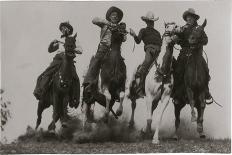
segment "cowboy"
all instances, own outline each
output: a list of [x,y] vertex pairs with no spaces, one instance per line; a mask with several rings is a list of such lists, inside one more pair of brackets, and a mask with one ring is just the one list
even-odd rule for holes
[[[51,53],[55,51],[57,51],[57,53],[53,59],[53,60],[49,67],[38,77],[36,87],[33,93],[35,97],[39,100],[43,99],[42,98],[49,86],[52,76],[58,70],[63,59],[65,48],[64,50],[64,46],[60,46],[60,44],[64,44],[64,41],[61,41],[55,40],[51,42],[48,48],[48,52]],[[79,80],[78,75],[77,75],[75,66],[73,65],[72,71],[74,79],[74,84],[73,82],[72,88],[70,94],[70,105],[78,105],[79,103],[79,95],[77,92],[79,89]],[[59,30],[62,32],[61,39],[65,40],[65,38],[69,37],[73,32],[73,27],[68,23],[70,22],[62,22],[59,27]],[[78,45],[75,49],[76,51],[74,52],[78,53],[82,53],[83,50],[82,49],[80,45]]]
[[[193,30],[194,29],[198,26],[197,20],[201,17],[200,16],[196,14],[194,9],[190,8],[188,10],[183,13],[183,18],[186,22],[186,24],[180,29],[182,29],[181,33],[177,34],[179,39],[178,43],[181,47],[181,49],[179,55],[177,59],[176,65],[174,71],[174,82],[173,95],[174,99],[182,96],[183,94],[184,85],[183,84],[184,74],[184,70],[187,58],[186,53],[190,47],[188,40],[189,37]],[[212,97],[209,91],[208,85],[210,78],[208,66],[206,62],[204,61],[205,66],[204,66],[207,70],[208,77],[207,90],[205,98],[207,103],[209,104],[212,103]],[[202,49],[203,51],[203,46],[205,46],[208,42],[208,38],[204,31],[204,33],[198,45],[196,45],[198,49]]]
[[[100,38],[100,42],[95,56],[91,62],[90,66],[85,77],[83,84],[83,86],[86,86],[90,84],[97,84],[98,82],[98,77],[100,70],[101,65],[103,60],[106,55],[110,50],[111,46],[111,37],[112,33],[111,29],[117,26],[122,19],[123,18],[123,14],[122,10],[116,7],[113,6],[109,8],[106,14],[106,19],[102,19],[98,17],[95,17],[92,21],[92,23],[100,27],[101,29]],[[126,35],[124,35],[124,38],[123,40],[125,43],[126,39]]]
[[137,90],[138,95],[142,97],[145,95],[145,79],[149,69],[151,65],[157,58],[160,52],[162,43],[161,36],[159,32],[154,28],[154,22],[158,20],[160,18],[158,17],[155,18],[154,13],[150,11],[148,11],[146,15],[147,16],[142,16],[141,19],[146,23],[147,27],[140,30],[138,36],[135,33],[133,29],[130,29],[130,33],[132,37],[133,36],[136,43],[139,44],[141,41],[142,40],[144,44],[145,58],[143,62],[138,69],[135,75],[135,78],[137,82],[137,85],[139,82],[139,86]]

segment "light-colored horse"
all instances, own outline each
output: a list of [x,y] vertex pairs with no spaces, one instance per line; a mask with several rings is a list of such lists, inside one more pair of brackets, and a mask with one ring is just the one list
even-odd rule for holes
[[169,103],[170,97],[172,91],[173,81],[173,77],[171,73],[173,54],[173,49],[176,37],[173,33],[173,32],[178,30],[179,26],[178,28],[175,23],[165,23],[165,31],[163,35],[162,42],[161,52],[160,53],[157,60],[150,70],[146,78],[145,83],[146,100],[147,110],[147,123],[145,127],[143,128],[143,132],[147,133],[147,134],[151,133],[151,127],[153,111],[155,110],[158,105],[158,104],[160,100],[160,106],[163,106],[160,108],[161,112],[162,113],[158,113],[157,117],[159,122],[158,122],[153,138],[152,143],[157,144],[159,143],[159,131],[161,124],[163,115],[165,110]]

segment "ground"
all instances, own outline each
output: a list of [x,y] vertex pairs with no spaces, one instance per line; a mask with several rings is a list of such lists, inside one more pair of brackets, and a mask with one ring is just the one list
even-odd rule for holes
[[159,153],[172,153],[176,152],[189,153],[231,153],[231,140],[213,140],[207,139],[203,140],[199,139],[186,140],[182,139],[178,141],[163,139],[159,145],[155,145],[151,143],[151,140],[146,140],[139,142],[112,142],[90,143],[86,143],[82,144],[70,142],[58,141],[36,142],[32,142],[30,141],[26,142],[14,143],[0,146],[0,153],[2,154],[15,153],[19,154],[26,153],[58,153],[63,154],[63,153],[67,154],[74,153],[78,154],[79,153],[86,154],[91,153],[102,154],[109,153],[107,154],[116,153]]
[[56,132],[56,134],[52,134],[49,132],[42,129],[35,131],[32,127],[28,126],[26,133],[18,137],[18,139],[10,144],[0,144],[0,154],[8,154],[12,153],[17,154],[31,153],[38,154],[36,153],[50,154],[55,153],[64,154],[79,153],[83,154],[92,153],[100,154],[123,153],[121,154],[130,153],[171,153],[175,152],[184,153],[231,153],[231,139],[201,139],[197,137],[188,137],[184,136],[177,141],[169,137],[160,137],[160,144],[156,145],[151,143],[152,137],[152,133],[148,136],[144,136],[139,130],[135,129],[128,129],[127,122],[125,121],[112,121],[108,126],[104,123],[99,123],[94,126],[89,126],[90,128],[86,128],[86,131],[83,130],[80,125],[80,120],[76,120],[70,121],[69,128],[61,129]]

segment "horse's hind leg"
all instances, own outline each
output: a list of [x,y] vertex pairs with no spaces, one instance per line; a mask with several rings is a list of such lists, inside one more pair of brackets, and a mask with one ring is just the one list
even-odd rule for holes
[[179,139],[178,132],[179,127],[180,123],[180,112],[182,108],[186,105],[183,101],[177,100],[174,101],[175,116],[175,132],[173,137],[176,141],[177,140]]
[[195,104],[194,97],[192,90],[189,88],[188,87],[186,92],[188,99],[191,109],[191,121],[193,122],[197,121],[196,114],[194,108]]
[[117,117],[118,116],[122,116],[121,115],[123,111],[123,104],[122,106],[125,95],[125,92],[122,91],[122,93],[121,91],[119,97],[120,95],[120,104],[116,112]]
[[136,99],[134,98],[132,99],[131,100],[131,105],[132,111],[130,120],[129,124],[129,128],[133,128],[134,126],[134,114],[136,106]]
[[41,122],[42,117],[42,113],[45,108],[44,103],[41,101],[39,101],[37,111],[37,118],[35,130],[37,130],[37,129],[39,126]]
[[200,102],[196,105],[198,113],[197,124],[197,130],[199,134],[200,138],[204,138],[206,137],[203,130],[203,119],[205,107],[205,100],[204,102],[205,95],[203,92],[200,96],[198,101],[196,102]]

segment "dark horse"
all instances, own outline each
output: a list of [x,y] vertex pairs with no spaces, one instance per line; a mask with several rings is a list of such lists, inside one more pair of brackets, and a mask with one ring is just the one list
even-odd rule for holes
[[179,127],[180,121],[180,112],[182,108],[186,105],[186,102],[190,104],[192,113],[192,121],[196,121],[194,107],[196,108],[198,113],[197,122],[197,130],[200,136],[200,138],[205,138],[205,135],[203,131],[203,118],[205,106],[206,105],[205,100],[205,94],[207,87],[207,80],[208,78],[206,65],[204,65],[205,61],[202,55],[203,49],[195,46],[199,44],[200,39],[205,32],[204,33],[204,28],[206,25],[206,19],[203,24],[201,26],[197,26],[192,32],[189,37],[188,42],[189,40],[190,47],[189,51],[187,53],[187,57],[184,76],[185,95],[180,99],[175,99],[174,103],[175,111],[175,127],[176,129],[175,134],[175,138],[178,138],[177,133]]
[[[90,108],[92,104],[96,101],[103,106],[106,107],[105,116],[107,123],[108,121],[108,117],[110,110],[116,118],[122,114],[123,106],[122,108],[122,103],[124,98],[126,75],[126,66],[124,62],[124,60],[121,55],[121,45],[126,34],[125,25],[121,23],[117,28],[111,29],[112,33],[111,42],[111,50],[106,55],[103,61],[101,69],[100,78],[101,81],[99,89],[97,85],[92,86],[91,90],[87,90],[87,89],[84,85],[83,97],[83,101],[82,110],[84,115],[83,120],[83,126],[85,126],[86,121],[89,121],[91,117],[90,116],[91,112]],[[116,101],[120,101],[120,105],[116,113],[114,112],[112,108],[114,104]],[[94,56],[91,60],[89,68],[90,66],[91,68],[91,62],[94,61]]]
[[[53,106],[53,119],[49,126],[48,125],[48,130],[54,132],[55,128],[55,124],[60,118],[61,124],[62,122],[62,127],[66,127],[66,123],[65,123],[68,117],[67,112],[67,108],[69,100],[69,94],[73,80],[72,70],[74,66],[74,59],[76,54],[81,54],[80,52],[76,50],[76,35],[77,37],[76,33],[73,37],[67,37],[65,40],[64,46],[65,50],[62,57],[63,59],[58,70],[53,76],[48,90],[45,95],[44,99],[39,100],[37,112],[37,116],[38,116],[36,124],[36,129],[37,129],[41,122],[42,114],[43,111],[51,105]],[[77,92],[75,93],[79,93],[81,92]]]

